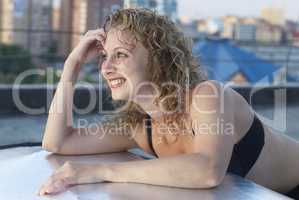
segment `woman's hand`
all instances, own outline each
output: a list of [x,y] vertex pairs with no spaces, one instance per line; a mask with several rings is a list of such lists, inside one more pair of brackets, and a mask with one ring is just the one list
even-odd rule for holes
[[111,174],[111,170],[107,164],[84,164],[67,161],[64,165],[57,169],[42,186],[38,191],[38,195],[55,194],[65,191],[69,187],[79,184],[98,183],[105,181],[110,181]]
[[80,174],[81,165],[80,164],[67,161],[64,165],[56,170],[49,178],[46,183],[42,185],[38,192],[38,195],[55,194],[59,193],[66,190],[67,188],[77,184],[77,180],[78,174]]
[[106,38],[106,34],[102,28],[99,29],[93,30],[86,31],[88,32],[81,38],[81,39],[79,43],[73,50],[68,57],[68,59],[71,59],[76,61],[74,62],[81,63],[88,62],[97,56],[103,49],[103,42],[104,44]]

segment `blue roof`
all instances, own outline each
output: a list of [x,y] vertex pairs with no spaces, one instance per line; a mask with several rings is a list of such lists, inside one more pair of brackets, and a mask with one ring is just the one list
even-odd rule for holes
[[207,39],[202,41],[195,43],[193,50],[193,54],[199,57],[200,61],[207,69],[209,78],[212,79],[222,81],[229,81],[237,73],[242,73],[246,77],[247,81],[251,83],[262,82],[273,82],[273,76],[280,67],[277,66],[263,59],[259,58],[253,53],[247,51],[236,46],[226,39]]
[[288,83],[289,82],[299,82],[299,77],[297,76],[288,74],[286,77]]

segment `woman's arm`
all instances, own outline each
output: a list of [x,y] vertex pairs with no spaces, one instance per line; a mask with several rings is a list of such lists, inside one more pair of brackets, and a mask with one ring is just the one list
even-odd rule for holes
[[129,134],[124,134],[120,131],[116,134],[105,127],[104,123],[93,124],[93,126],[89,126],[78,128],[73,128],[72,112],[73,100],[74,86],[82,63],[87,62],[99,54],[102,48],[99,44],[99,41],[102,45],[106,36],[102,29],[98,29],[96,30],[92,30],[87,32],[80,42],[66,59],[62,75],[59,83],[49,111],[48,119],[45,130],[42,145],[42,147],[48,151],[65,155],[77,155],[125,151],[126,150],[137,146],[136,142],[128,135],[133,135],[137,132],[140,132],[138,128],[134,128],[128,130]]
[[[171,186],[175,187],[196,188],[207,188],[216,186],[221,183],[225,175],[231,156],[234,144],[234,127],[233,94],[229,88],[225,88],[213,81],[208,81],[200,85],[193,91],[192,98],[192,108],[191,115],[193,128],[195,135],[192,141],[185,150],[186,154],[164,158],[154,159],[155,160],[136,161],[112,164],[87,167],[87,170],[82,170],[83,173],[78,177],[78,183],[103,180],[119,182],[132,182]],[[92,177],[98,177],[94,181]]]
[[[93,58],[98,56],[103,47],[98,44],[102,45],[106,36],[103,29],[94,30],[88,31],[68,57],[65,62],[64,69],[49,111],[48,119],[45,130],[42,145],[45,150],[59,154],[68,155],[91,154],[109,152],[117,152],[126,150],[137,146],[135,141],[127,135],[121,133],[119,134],[109,134],[111,130],[106,130],[105,126],[101,123],[95,124],[97,128],[95,132],[94,127],[95,126],[78,128],[73,128],[72,110],[73,104],[74,85],[76,81],[82,63],[87,62]],[[129,130],[130,134],[139,130],[138,129]]]
[[210,161],[206,156],[197,153],[195,154],[184,154],[176,156],[149,160],[133,161],[117,163],[103,164],[81,164],[68,161],[51,176],[48,180],[40,189],[38,193],[39,195],[54,194],[64,191],[67,187],[78,184],[96,183],[105,181],[114,182],[124,182],[141,183],[165,186],[188,188],[209,188],[217,186],[220,182]]
[[[234,143],[234,132],[233,101],[230,90],[223,92],[220,86],[211,82],[206,82],[206,85],[201,85],[198,91],[194,91],[193,105],[195,107],[197,103],[199,107],[192,109],[191,113],[193,126],[195,133],[192,143],[184,150],[188,153],[176,156],[161,158],[152,160],[134,161],[110,164],[84,165],[68,162],[62,167],[62,173],[54,173],[48,181],[42,188],[39,194],[53,193],[61,191],[68,185],[90,183],[105,181],[120,182],[131,182],[187,188],[208,188],[217,186],[221,183],[225,175],[231,156]],[[223,130],[221,126],[216,127],[218,119],[222,124],[226,124],[229,130]],[[223,112],[221,106],[226,106]]]
[[210,164],[210,160],[205,156],[198,153],[194,154],[183,154],[176,156],[162,158],[149,160],[135,161],[107,164],[91,165],[83,167],[77,177],[75,184],[98,182],[102,181],[123,182],[143,183],[156,185],[177,187],[186,188],[208,188],[217,186],[220,183],[216,173],[216,169]]
[[56,91],[49,110],[48,119],[46,125],[42,143],[43,148],[53,152],[58,152],[58,151],[64,140],[73,130],[72,108],[73,100],[73,84],[77,78],[78,74],[79,63],[75,62],[75,60],[68,58],[65,63],[63,72],[59,83],[58,83]]
[[49,113],[42,143],[43,148],[53,152],[58,152],[63,143],[65,138],[73,132],[73,124],[72,113],[73,101],[74,85],[77,79],[78,74],[82,63],[86,62],[94,57],[99,53],[99,49],[95,44],[103,41],[102,30],[96,30],[87,32],[80,42],[70,54],[66,60],[64,66],[62,75],[57,87],[56,91],[49,110]]

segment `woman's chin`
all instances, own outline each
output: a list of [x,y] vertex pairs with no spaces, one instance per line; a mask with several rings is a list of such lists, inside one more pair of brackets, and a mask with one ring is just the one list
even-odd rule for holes
[[125,100],[119,97],[116,97],[112,96],[112,100]]
[[122,92],[117,93],[113,91],[112,92],[112,99],[115,100],[127,100],[127,96]]

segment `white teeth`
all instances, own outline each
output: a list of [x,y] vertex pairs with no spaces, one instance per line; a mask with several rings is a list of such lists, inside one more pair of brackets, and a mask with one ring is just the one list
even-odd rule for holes
[[125,82],[125,79],[121,78],[119,79],[115,79],[111,81],[110,80],[111,86],[118,86]]

